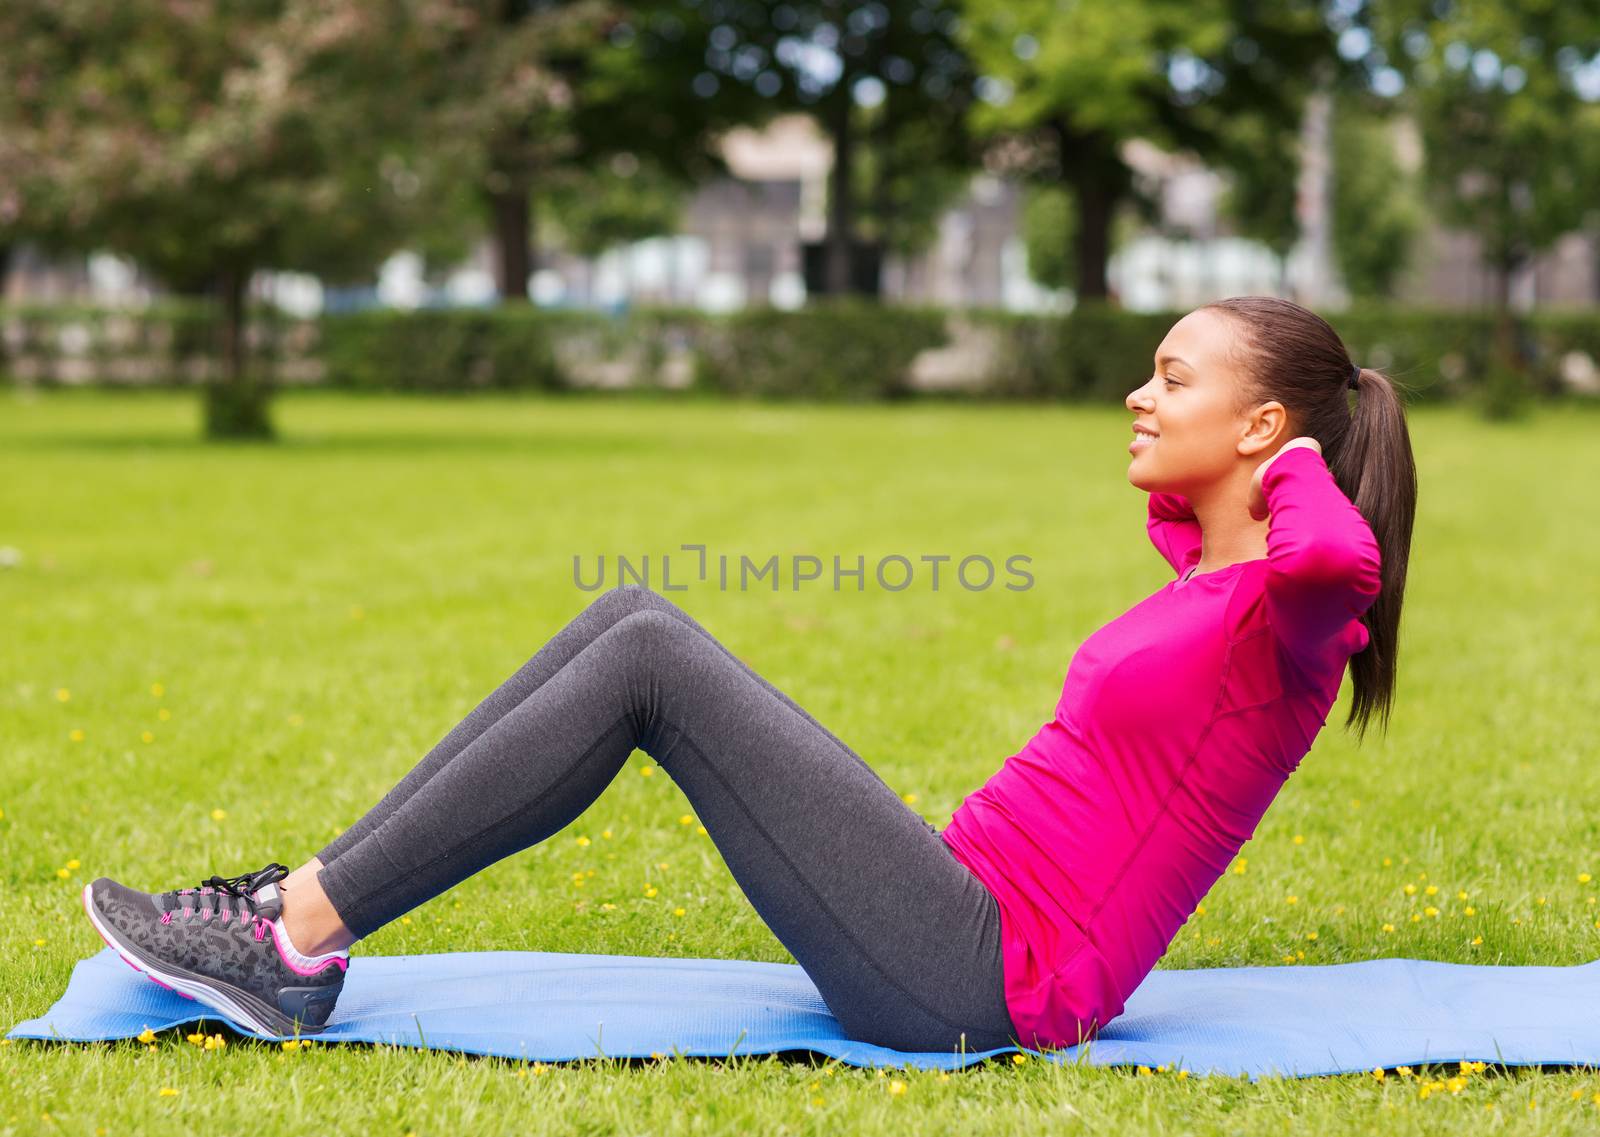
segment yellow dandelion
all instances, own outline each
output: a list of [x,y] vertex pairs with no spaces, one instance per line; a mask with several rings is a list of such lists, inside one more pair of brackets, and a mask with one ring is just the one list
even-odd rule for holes
[[1471,917],[1476,915],[1477,911],[1475,907],[1470,905],[1464,908],[1464,915]]
[[1469,898],[1468,892],[1464,890],[1459,890],[1457,896],[1458,899],[1463,901]]
[[165,692],[164,685],[159,681],[151,684],[150,692],[153,697],[160,698]]
[[701,825],[697,827],[697,833],[700,835],[707,835],[708,831],[705,826]]
[[1396,1072],[1403,1078],[1408,1078],[1412,1076],[1414,1072],[1412,1066],[1400,1066],[1396,1068]]
[[1547,901],[1546,897],[1541,895],[1537,899],[1536,903],[1541,906],[1545,905]]
[[170,1087],[162,1087],[159,1091],[158,1096],[167,1097],[178,1096],[180,1090]]
[[1577,879],[1579,883],[1589,883],[1592,878],[1588,872],[1583,872],[1578,875]]
[[1480,946],[1483,941],[1482,935],[1474,937],[1474,938],[1471,942],[1471,946]]
[[1386,1076],[1385,1068],[1381,1067],[1374,1067],[1371,1072],[1372,1077],[1380,1081],[1384,1080]]
[[613,910],[617,907],[614,903],[608,902],[603,902],[601,906],[602,910]]
[[227,816],[226,811],[220,808],[214,808],[210,814],[212,820],[217,821],[224,820]]
[[1458,1076],[1448,1080],[1447,1087],[1452,1095],[1461,1093],[1468,1083],[1466,1078]]
[[611,839],[613,835],[611,830],[609,828],[602,831],[601,835],[603,839]]
[[1285,897],[1285,903],[1291,905],[1297,904],[1299,899],[1297,895],[1292,894]]
[[581,835],[576,838],[576,844],[582,847],[586,847],[592,843],[590,838],[585,835]]
[[1393,862],[1391,857],[1385,856],[1382,861],[1382,865],[1385,867],[1392,867]]
[[890,1095],[896,1096],[903,1095],[906,1091],[907,1085],[904,1081],[897,1079],[892,1079],[888,1085],[888,1091]]
[[1433,1091],[1431,1085],[1426,1084],[1419,1087],[1418,1095],[1420,1100],[1425,1100],[1430,1097]]
[[648,898],[654,898],[658,893],[658,889],[652,886],[647,886],[644,891],[644,895]]
[[1012,1060],[1015,1065],[1025,1064],[1028,1059],[1027,1055],[1020,1053],[1012,1055]]
[[684,814],[679,817],[679,825],[688,826],[694,822],[694,818],[692,814]]
[[226,1040],[219,1034],[207,1038],[204,1044],[206,1050],[220,1049],[226,1047]]
[[1472,1063],[1472,1071],[1481,1073],[1485,1071],[1487,1067],[1486,1061],[1476,1061]]
[[1427,880],[1427,872],[1419,872],[1418,877],[1419,880]]
[[1282,957],[1284,962],[1290,964],[1295,963],[1295,956],[1291,954],[1287,954]]
[[197,1046],[204,1046],[205,1036],[202,1032],[193,1032],[185,1036],[186,1040],[191,1044]]
[[947,1072],[940,1072],[939,1081],[944,1082],[948,1082],[952,1076]]
[[1303,845],[1305,841],[1304,835],[1296,834],[1292,838],[1292,843],[1296,845]]
[[57,872],[58,877],[65,878],[69,877],[71,875],[69,870],[65,868],[59,868]]
[[640,767],[640,772],[642,776],[652,776],[654,772],[654,767],[648,766]]
[[686,909],[682,907],[678,907],[673,910],[674,916],[681,917],[686,914]]
[[1424,910],[1424,914],[1430,917],[1437,917],[1439,914],[1439,910],[1437,907],[1429,905]]
[[669,869],[669,862],[657,862],[656,867],[660,870],[665,871]]
[[299,1040],[286,1040],[281,1043],[282,1050],[292,1052],[298,1050],[301,1044]]
[[1189,1075],[1189,1071],[1186,1069],[1179,1069],[1176,1074],[1176,1078],[1180,1080],[1186,1079]]
[[1410,917],[1411,922],[1416,923],[1421,921],[1422,917],[1420,913],[1412,913]]
[[1153,1076],[1153,1072],[1150,1067],[1143,1065],[1139,1065],[1137,1068],[1137,1072],[1139,1076]]
[[914,804],[918,799],[918,795],[914,793],[906,793],[902,795],[902,800],[907,804]]
[[1408,895],[1414,895],[1417,891],[1416,885],[1408,882],[1404,887],[1403,891]]
[[1395,931],[1395,926],[1391,923],[1384,923],[1382,926],[1382,931],[1386,933],[1391,933]]
[[56,699],[61,702],[65,702],[70,700],[71,696],[70,690],[64,687],[56,689],[55,694]]
[[408,925],[412,923],[411,917],[407,916],[402,916],[400,921],[402,925]]
[[1426,895],[1431,896],[1436,895],[1440,889],[1435,885],[1428,885],[1424,890]]
[[1206,911],[1206,907],[1204,903],[1201,903],[1196,905],[1195,912],[1196,915],[1204,915]]
[[66,867],[71,870],[76,870],[81,866],[81,862],[78,859],[74,858],[67,862]]
[[170,711],[167,708],[163,707],[158,710],[157,715],[159,721],[169,721],[171,717]]
[[84,730],[80,728],[74,728],[69,733],[69,740],[76,743],[84,741],[86,736]]
[[146,1024],[143,1030],[137,1037],[137,1041],[144,1044],[149,1044],[155,1041],[155,1035]]
[[1318,931],[1311,931],[1306,933],[1305,939],[1309,941],[1314,941],[1318,939]]
[[146,730],[141,732],[141,740],[147,744],[153,742],[155,738],[153,732]]
[[1232,872],[1237,875],[1243,875],[1246,871],[1247,858],[1239,857],[1232,868]]
[[43,938],[37,938],[33,941],[35,947],[40,947],[45,945],[47,941]]

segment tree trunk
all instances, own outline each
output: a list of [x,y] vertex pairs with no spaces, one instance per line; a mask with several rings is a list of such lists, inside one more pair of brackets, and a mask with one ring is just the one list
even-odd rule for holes
[[532,269],[532,226],[529,188],[513,181],[508,189],[488,192],[494,230],[496,281],[501,302],[526,302],[529,298],[529,279]]
[[833,145],[833,163],[829,176],[828,221],[824,249],[824,292],[840,296],[853,290],[852,249],[854,205],[852,191],[854,144],[852,124],[852,104],[848,84],[841,77],[838,90],[830,101],[827,118]]
[[1111,224],[1115,209],[1128,183],[1128,174],[1111,144],[1100,136],[1075,132],[1058,122],[1054,126],[1059,146],[1060,173],[1065,184],[1071,189],[1077,209],[1077,221],[1074,239],[1076,302],[1106,300],[1109,294],[1107,273],[1111,239]]
[[251,271],[247,266],[235,264],[223,267],[216,278],[216,290],[222,313],[219,340],[220,372],[205,387],[205,435],[213,439],[271,439],[274,434],[269,412],[270,387],[265,377],[251,374],[245,340],[245,299]]

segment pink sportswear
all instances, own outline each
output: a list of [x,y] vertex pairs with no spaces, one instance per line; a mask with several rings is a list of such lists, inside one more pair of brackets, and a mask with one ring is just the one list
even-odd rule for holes
[[941,835],[952,852],[996,897],[1001,917],[1006,1001],[1019,1038],[1027,1046],[1069,1046],[1091,1038],[1119,1013],[1211,886],[1225,872],[1327,719],[1350,656],[1368,646],[1369,633],[1360,620],[1380,590],[1380,553],[1369,524],[1339,488],[1319,452],[1299,446],[1274,459],[1261,480],[1268,508],[1267,556],[1189,577],[1201,554],[1201,528],[1184,496],[1150,493],[1146,531],[1179,576],[1088,637],[1072,657],[1054,717],[959,806]]

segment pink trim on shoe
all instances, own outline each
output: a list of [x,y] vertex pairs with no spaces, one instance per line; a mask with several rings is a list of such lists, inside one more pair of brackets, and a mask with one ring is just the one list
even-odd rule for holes
[[[275,946],[284,964],[297,974],[307,976],[320,974],[331,966],[338,966],[343,972],[348,970],[348,957],[336,955],[329,958],[315,968],[307,969],[298,966],[285,952],[281,933],[276,923],[262,920],[273,936]],[[258,923],[258,933],[261,928]]]

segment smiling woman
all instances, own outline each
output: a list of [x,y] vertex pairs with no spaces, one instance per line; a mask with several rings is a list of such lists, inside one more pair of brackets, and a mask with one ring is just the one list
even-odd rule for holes
[[608,590],[537,650],[364,815],[292,874],[283,864],[152,895],[101,877],[82,896],[98,934],[150,977],[263,1032],[318,1029],[334,1014],[350,945],[497,861],[553,836],[584,813],[642,749],[679,785],[755,910],[805,969],[847,1037],[909,1051],[1074,1045],[1110,1022],[1247,839],[1326,721],[1349,660],[1359,660],[1357,698],[1387,698],[1416,485],[1399,404],[1383,376],[1365,371],[1355,417],[1344,400],[1350,361],[1328,326],[1303,308],[1270,298],[1243,298],[1202,308],[1179,321],[1156,352],[1157,375],[1127,397],[1138,434],[1128,478],[1148,492],[1147,535],[1178,576],[1088,637],[1072,657],[1054,713],[983,785],[966,796],[942,833],[926,823],[859,756],[668,599],[640,586]]
[[[1179,576],[1086,639],[1073,656],[1054,714],[955,814],[944,838],[1001,902],[1009,1006],[1023,1037],[1074,1043],[1111,1021],[1242,846],[1324,725],[1351,657],[1373,659],[1361,694],[1386,698],[1416,487],[1403,420],[1388,381],[1369,371],[1355,419],[1344,399],[1351,365],[1333,330],[1306,309],[1273,298],[1238,298],[1192,312],[1174,326],[1155,353],[1156,374],[1126,399],[1136,417],[1128,478],[1149,493],[1146,528],[1152,543]],[[1353,470],[1371,467],[1354,480],[1379,507],[1370,519],[1348,498],[1322,455],[1324,444]],[[1389,602],[1376,625],[1367,618],[1387,589]]]

